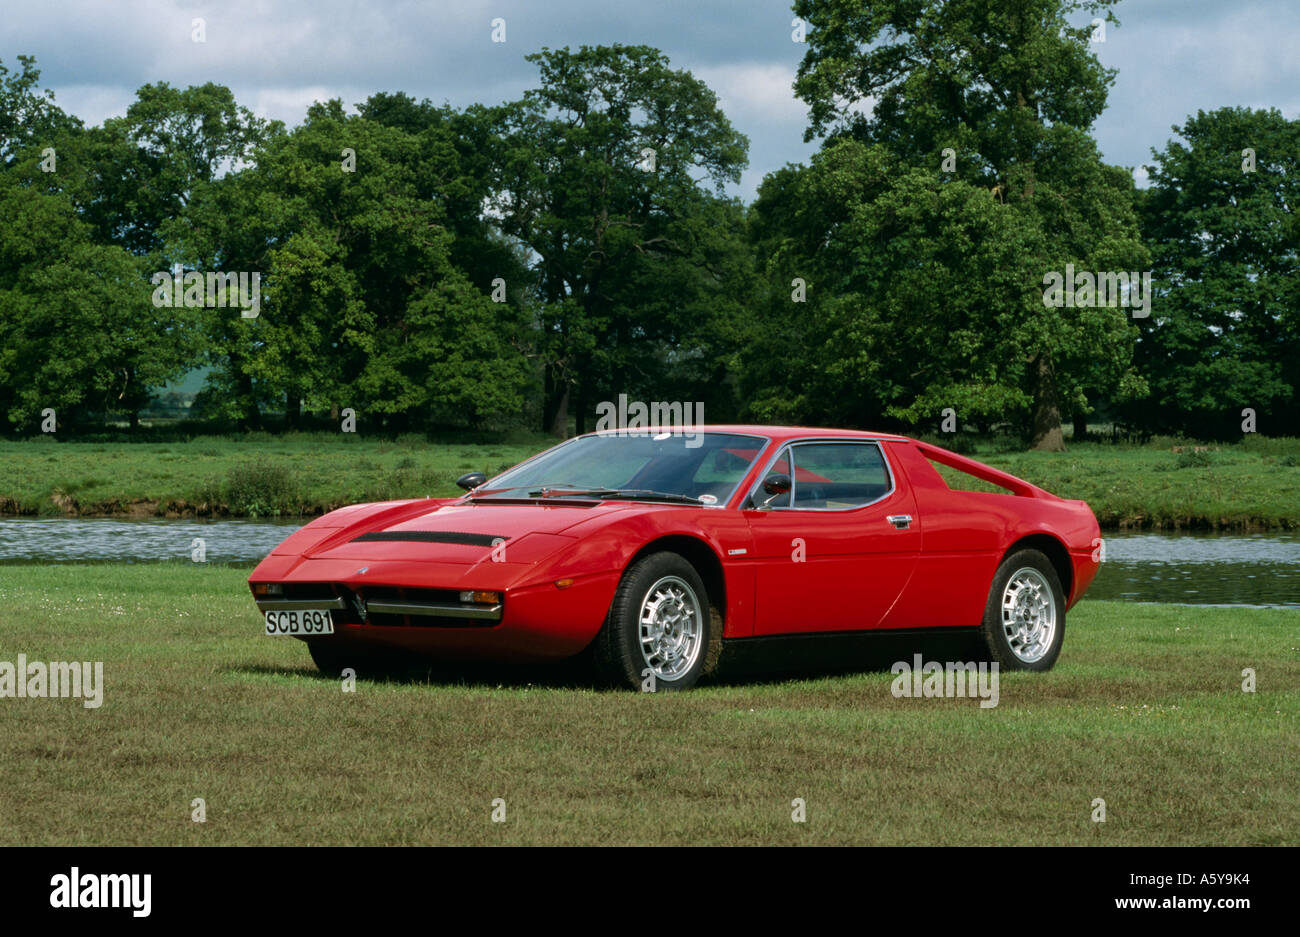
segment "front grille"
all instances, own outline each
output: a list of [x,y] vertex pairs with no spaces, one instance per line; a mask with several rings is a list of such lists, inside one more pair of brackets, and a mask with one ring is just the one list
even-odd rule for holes
[[[361,589],[362,597],[368,607],[377,606],[369,611],[366,624],[393,627],[427,627],[460,628],[492,627],[501,620],[501,606],[494,607],[466,605],[460,601],[459,591],[408,587],[374,586]],[[446,614],[446,607],[459,607],[476,614],[461,616]],[[418,610],[421,605],[439,607],[439,614]]]
[[333,598],[339,594],[332,584],[320,582],[311,583],[280,583],[281,592],[275,597],[281,597],[292,600],[327,599]]
[[[259,601],[259,605],[271,601],[315,601],[342,606],[331,608],[331,615],[336,626],[348,625],[357,626],[449,628],[476,628],[493,627],[501,621],[503,606],[469,605],[461,602],[459,590],[437,589],[383,585],[362,585],[354,588],[340,583],[312,583],[282,583],[282,592]],[[367,610],[364,620],[358,605],[359,598]],[[455,614],[461,609],[466,614]]]
[[416,601],[447,604],[459,604],[459,590],[439,589],[378,585],[364,587],[364,598],[368,601],[380,601],[384,600],[399,601]]

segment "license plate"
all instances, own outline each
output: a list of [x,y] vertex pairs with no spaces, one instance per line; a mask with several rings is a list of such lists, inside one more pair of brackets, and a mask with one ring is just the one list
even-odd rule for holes
[[265,633],[269,636],[304,636],[334,634],[332,619],[329,610],[294,610],[292,611],[265,611]]

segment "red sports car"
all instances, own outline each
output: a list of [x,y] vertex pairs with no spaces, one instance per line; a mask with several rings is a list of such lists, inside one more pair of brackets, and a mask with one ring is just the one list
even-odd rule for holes
[[[254,569],[249,582],[268,634],[303,638],[322,672],[363,665],[376,652],[401,650],[443,660],[551,661],[588,652],[604,678],[635,688],[689,688],[728,652],[763,639],[858,636],[897,629],[980,630],[992,659],[1007,668],[1047,671],[1061,653],[1066,611],[1085,593],[1098,568],[1101,541],[1097,521],[1085,502],[1059,498],[1013,476],[934,445],[891,434],[823,429],[718,425],[695,430],[612,430],[573,437],[490,480],[476,472],[458,479],[464,496],[357,505],[331,512],[293,533]],[[981,480],[999,492],[951,488],[937,466]]]

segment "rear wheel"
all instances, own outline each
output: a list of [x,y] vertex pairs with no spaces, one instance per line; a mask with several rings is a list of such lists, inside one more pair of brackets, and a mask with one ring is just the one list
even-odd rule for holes
[[699,574],[689,562],[674,552],[660,552],[644,557],[629,568],[620,583],[604,625],[594,644],[594,657],[598,673],[611,683],[649,691],[688,689],[716,663],[722,632]]
[[1017,670],[1046,671],[1051,669],[1060,653],[1065,631],[1065,599],[1058,575],[1048,558],[1038,550],[1024,548],[1007,557],[1000,565],[995,575],[986,608],[982,630],[992,658],[1004,669]]

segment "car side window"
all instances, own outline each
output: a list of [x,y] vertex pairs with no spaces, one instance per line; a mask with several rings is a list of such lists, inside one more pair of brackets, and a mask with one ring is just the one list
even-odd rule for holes
[[795,446],[793,452],[794,471],[793,508],[847,509],[871,503],[881,498],[891,490],[891,478],[879,446],[874,443],[815,443]]

